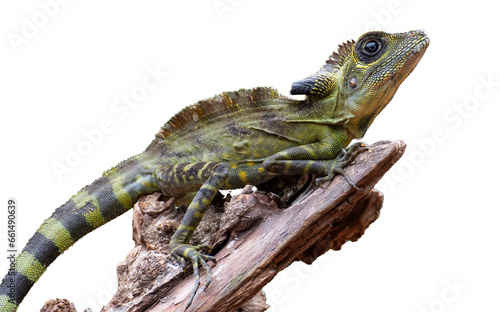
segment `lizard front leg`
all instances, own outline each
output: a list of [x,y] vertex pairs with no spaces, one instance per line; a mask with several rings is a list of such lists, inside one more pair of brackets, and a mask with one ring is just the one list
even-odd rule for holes
[[343,170],[346,166],[350,165],[359,154],[367,150],[367,146],[362,143],[358,142],[350,146],[345,151],[344,147],[348,144],[350,140],[344,131],[337,131],[325,137],[322,141],[290,148],[269,157],[264,161],[264,167],[267,171],[279,174],[289,175],[302,174],[313,174],[321,176],[316,179],[316,183],[320,185],[326,181],[332,179],[335,174],[342,174],[352,187],[359,189],[350,178]]
[[354,189],[360,190],[356,185],[351,179],[348,174],[345,173],[344,168],[352,164],[358,155],[370,149],[362,142],[357,142],[350,145],[339,153],[334,161],[335,163],[331,171],[327,176],[321,177],[316,179],[316,183],[320,185],[325,182],[332,179],[335,174],[339,174],[343,176]]
[[[198,246],[194,246],[190,244],[191,237],[196,229],[219,189],[225,185],[228,175],[229,165],[221,163],[208,163],[180,164],[175,166],[171,169],[158,175],[163,178],[163,183],[167,182],[165,177],[171,177],[175,180],[180,181],[190,181],[186,183],[194,185],[205,179],[202,185],[199,189],[189,205],[181,223],[172,237],[170,241],[170,253],[180,262],[183,267],[186,265],[186,260],[192,262],[195,280],[195,287],[186,305],[185,310],[190,306],[195,296],[200,285],[199,266],[203,266],[207,273],[207,280],[206,287],[208,287],[211,281],[211,273],[210,266],[206,263],[210,261],[216,263],[215,257],[202,253],[201,250],[205,249],[209,246],[202,245]],[[175,185],[175,183],[169,186],[181,188],[183,185]]]

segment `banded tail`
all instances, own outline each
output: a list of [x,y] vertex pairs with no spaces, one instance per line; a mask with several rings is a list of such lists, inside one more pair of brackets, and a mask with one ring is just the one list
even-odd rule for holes
[[61,254],[83,236],[132,208],[140,195],[158,191],[152,180],[152,171],[148,169],[144,154],[140,154],[121,163],[117,166],[107,171],[98,179],[84,188],[63,205],[56,209],[50,218],[46,219],[29,241],[24,249],[16,258],[14,270],[10,270],[4,278],[0,287],[0,312],[11,312],[15,311],[30,289],[51,263]]

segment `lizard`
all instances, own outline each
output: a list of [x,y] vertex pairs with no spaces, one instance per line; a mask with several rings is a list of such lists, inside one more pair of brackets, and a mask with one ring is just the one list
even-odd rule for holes
[[390,101],[401,84],[417,65],[428,47],[430,40],[422,29],[400,33],[373,31],[342,44],[314,74],[292,84],[290,94],[303,95],[301,99],[282,95],[274,88],[260,87],[223,93],[188,106],[172,117],[160,130],[145,151],[129,158],[103,173],[101,177],[82,189],[45,220],[16,259],[13,267],[4,278],[0,287],[0,312],[15,312],[30,289],[54,260],[83,236],[132,208],[140,195],[160,192],[169,197],[174,197],[176,206],[188,205],[183,219],[170,241],[170,252],[183,267],[191,263],[195,277],[195,287],[185,307],[189,307],[200,285],[200,266],[205,269],[207,277],[206,287],[210,284],[210,261],[216,266],[216,257],[205,252],[207,246],[194,246],[190,244],[191,237],[218,190],[242,188],[246,185],[259,185],[278,175],[291,175],[304,174],[317,176],[316,183],[321,185],[337,174],[343,175],[352,186],[356,187],[343,170],[360,153],[368,149],[360,140],[350,145],[351,141],[362,138],[376,117]]

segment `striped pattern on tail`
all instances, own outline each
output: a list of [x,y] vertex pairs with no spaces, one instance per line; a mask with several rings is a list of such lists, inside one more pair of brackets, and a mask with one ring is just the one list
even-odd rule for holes
[[140,195],[151,193],[158,190],[153,184],[149,170],[144,167],[140,154],[121,163],[116,167],[104,173],[103,176],[84,188],[63,205],[54,211],[51,217],[45,220],[15,260],[14,267],[4,278],[0,287],[0,312],[14,312],[33,285],[56,258],[83,236],[132,208]]

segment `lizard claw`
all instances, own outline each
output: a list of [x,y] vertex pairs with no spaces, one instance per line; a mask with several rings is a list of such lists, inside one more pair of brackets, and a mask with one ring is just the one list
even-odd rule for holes
[[355,160],[358,155],[366,151],[371,151],[364,142],[356,142],[343,150],[343,154],[338,159],[333,169],[334,173],[342,175],[348,182],[352,187],[359,191],[360,189],[350,178],[343,169],[348,166],[354,163]]
[[352,180],[347,174],[344,170],[344,168],[354,163],[355,160],[358,155],[366,151],[371,151],[364,142],[357,142],[344,149],[343,149],[341,153],[334,162],[334,165],[330,172],[327,176],[316,179],[316,183],[322,187],[324,182],[332,179],[335,174],[342,175],[353,188],[359,191],[360,189]]
[[211,282],[211,269],[207,262],[211,261],[216,265],[216,260],[214,256],[207,255],[200,252],[201,250],[205,250],[210,247],[206,245],[193,246],[185,244],[179,246],[171,252],[185,270],[186,260],[189,260],[192,264],[193,268],[193,272],[195,279],[195,286],[189,298],[184,310],[186,311],[191,304],[199,288],[200,284],[200,279],[199,268],[200,264],[205,269],[207,276],[207,281],[205,286],[205,290],[210,284]]

